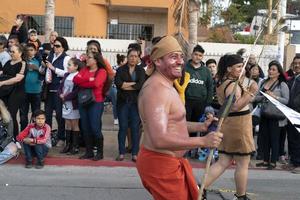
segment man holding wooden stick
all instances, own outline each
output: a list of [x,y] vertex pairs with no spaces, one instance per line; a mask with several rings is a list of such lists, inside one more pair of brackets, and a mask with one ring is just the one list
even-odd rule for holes
[[155,65],[156,69],[152,75],[145,83],[140,93],[138,106],[144,129],[144,134],[141,149],[137,161],[137,168],[143,184],[145,188],[149,191],[155,200],[196,200],[198,197],[198,188],[195,180],[193,176],[192,169],[187,160],[183,158],[184,153],[189,149],[200,147],[217,147],[222,140],[223,134],[218,132],[209,134],[204,137],[189,137],[188,132],[206,131],[208,126],[212,120],[204,122],[204,124],[195,122],[186,122],[186,114],[185,109],[177,92],[173,86],[173,81],[182,76],[183,58],[182,50],[175,37],[167,36],[161,39],[153,48],[151,54],[151,59]]

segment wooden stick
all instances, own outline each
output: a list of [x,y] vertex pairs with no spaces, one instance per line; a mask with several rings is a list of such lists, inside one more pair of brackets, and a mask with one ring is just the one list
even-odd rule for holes
[[[207,159],[205,171],[204,176],[202,178],[201,182],[201,186],[199,190],[199,193],[198,200],[202,200],[202,197],[206,181],[209,171],[211,162],[212,160],[213,154],[213,150],[215,150],[211,148],[210,151],[209,155]],[[225,118],[221,118],[218,124],[217,131],[218,133],[220,130],[222,125]]]

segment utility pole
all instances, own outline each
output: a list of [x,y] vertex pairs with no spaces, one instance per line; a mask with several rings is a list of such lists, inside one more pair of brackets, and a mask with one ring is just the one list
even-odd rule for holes
[[272,16],[271,17],[268,21],[268,35],[271,35],[272,33],[272,28],[273,30],[272,23],[272,17],[273,7],[272,9],[273,0],[268,0],[268,16]]
[[[284,55],[285,39],[285,32],[281,30],[281,31],[278,32],[278,52],[277,59],[283,66],[284,59]],[[279,3],[280,9],[280,18],[285,18],[286,14],[287,4],[287,0],[280,0],[281,2]],[[285,26],[285,22],[284,24],[282,24],[281,28]]]

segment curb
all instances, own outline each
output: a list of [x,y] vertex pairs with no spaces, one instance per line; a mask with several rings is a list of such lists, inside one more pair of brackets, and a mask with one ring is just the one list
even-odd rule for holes
[[[54,166],[70,166],[91,167],[120,167],[135,168],[136,164],[133,162],[125,159],[124,161],[116,161],[112,159],[104,159],[99,161],[95,161],[87,159],[83,160],[77,158],[59,157],[52,156],[48,156],[45,160],[45,165]],[[17,159],[14,158],[8,161],[7,164],[14,165],[24,165],[25,163],[25,159],[24,155],[20,155]],[[191,162],[190,163],[193,169],[204,169],[206,165],[206,163]],[[249,170],[265,170],[264,168],[250,167],[249,166]],[[279,169],[281,168],[277,168],[271,171],[285,171],[287,170]],[[236,166],[232,165],[227,169],[234,169],[235,167]]]

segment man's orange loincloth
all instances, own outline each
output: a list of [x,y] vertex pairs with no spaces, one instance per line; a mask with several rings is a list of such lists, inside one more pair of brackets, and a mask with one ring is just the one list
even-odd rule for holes
[[198,188],[192,172],[192,168],[187,160],[183,158],[177,158],[169,155],[156,152],[141,147],[141,149],[138,155],[137,164],[137,169],[140,176],[143,184],[146,189],[151,193],[155,200],[197,200],[198,196]]

